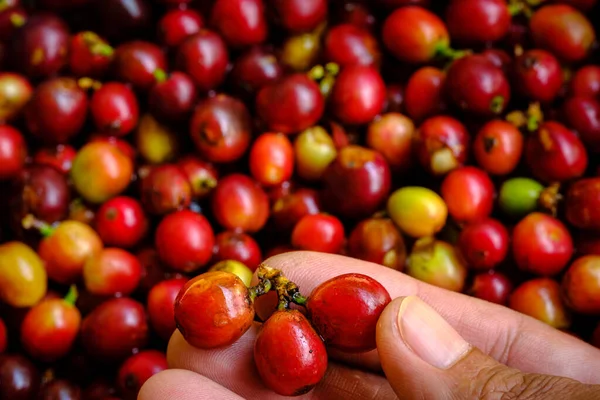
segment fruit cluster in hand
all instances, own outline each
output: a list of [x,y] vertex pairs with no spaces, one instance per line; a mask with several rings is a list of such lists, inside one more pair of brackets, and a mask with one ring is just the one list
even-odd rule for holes
[[[148,377],[166,368],[165,347],[176,328],[173,305],[181,288],[201,273],[233,272],[248,288],[258,267],[267,257],[295,250],[341,254],[384,266],[432,285],[504,305],[600,346],[600,57],[598,42],[600,2],[593,0],[0,0],[0,386],[0,398],[133,399]],[[327,346],[358,352],[360,337],[335,338],[335,330],[322,331],[334,311],[305,304],[306,314],[281,311],[268,322],[257,353],[265,357],[274,352],[272,340],[294,324],[315,330]],[[237,335],[214,332],[216,339],[229,342]],[[235,314],[241,330],[251,316]],[[327,289],[308,297],[326,302]],[[238,296],[247,292],[235,279]],[[279,379],[263,376],[271,387]],[[343,285],[358,289],[359,281]],[[278,292],[273,281],[268,292]]]
[[[203,349],[213,349],[233,344],[250,328],[255,319],[254,301],[259,297],[274,291],[277,299],[276,309],[263,324],[257,336],[254,348],[254,360],[259,373],[265,385],[280,395],[295,396],[307,393],[322,379],[326,371],[328,362],[326,346],[350,353],[366,352],[376,348],[376,327],[379,317],[391,299],[389,293],[380,283],[363,274],[347,274],[335,277],[316,287],[308,298],[303,296],[295,283],[287,279],[280,271],[263,264],[257,268],[258,284],[248,287],[236,274],[225,271],[214,271],[201,274],[186,283],[176,298],[174,315],[177,328],[191,345]],[[292,305],[303,306],[303,312]]]

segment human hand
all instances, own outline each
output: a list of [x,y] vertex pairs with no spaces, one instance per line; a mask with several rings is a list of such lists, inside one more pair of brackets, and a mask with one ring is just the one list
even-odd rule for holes
[[[298,284],[302,292],[308,294],[319,284],[335,276],[353,272],[368,275],[383,284],[395,300],[387,306],[380,318],[377,329],[377,350],[359,355],[350,355],[331,351],[328,371],[322,382],[303,398],[312,399],[502,399],[591,399],[600,397],[600,354],[599,350],[578,339],[507,308],[434,287],[382,266],[344,257],[318,253],[296,252],[279,255],[266,261],[269,266],[282,270],[287,277]],[[253,344],[261,324],[257,323],[233,346],[215,350],[201,350],[188,345],[179,332],[175,332],[170,342],[167,355],[171,369],[153,376],[143,387],[138,398],[142,400],[210,400],[247,398],[282,399],[263,385],[254,366]]]

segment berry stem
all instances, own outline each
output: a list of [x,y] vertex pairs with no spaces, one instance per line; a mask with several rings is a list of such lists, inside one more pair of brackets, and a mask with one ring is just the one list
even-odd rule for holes
[[153,74],[155,79],[157,83],[161,83],[167,80],[167,73],[163,70],[159,68],[160,69],[156,69]]
[[32,214],[29,214],[23,218],[22,223],[23,228],[28,229],[34,228],[39,231],[42,236],[47,237],[53,234],[55,228],[48,224],[35,218]]
[[277,309],[280,310],[285,310],[290,308],[290,303],[292,303],[303,306],[306,304],[307,299],[301,294],[297,285],[284,276],[280,270],[272,268],[262,263],[257,270],[257,275],[259,279],[259,283],[250,289],[250,295],[253,300],[257,297],[265,294],[274,288],[276,291],[279,299]]
[[76,301],[78,297],[78,293],[77,286],[73,284],[74,285],[71,285],[68,292],[64,298],[64,301],[69,304],[73,306],[75,306]]

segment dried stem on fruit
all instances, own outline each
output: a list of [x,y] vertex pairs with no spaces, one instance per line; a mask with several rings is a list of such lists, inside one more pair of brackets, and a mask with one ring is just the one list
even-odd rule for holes
[[270,290],[275,289],[278,295],[278,310],[290,309],[290,303],[304,306],[307,300],[300,292],[298,286],[293,282],[286,278],[280,270],[272,268],[262,263],[257,270],[257,275],[259,279],[259,283],[249,289],[253,300],[257,297],[268,293]]

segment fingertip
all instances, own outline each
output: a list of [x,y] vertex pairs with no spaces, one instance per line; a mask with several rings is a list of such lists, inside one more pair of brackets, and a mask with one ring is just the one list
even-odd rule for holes
[[168,400],[172,399],[185,400],[217,400],[226,399],[233,400],[242,399],[239,396],[209,379],[190,371],[177,369],[169,369],[156,374],[146,381],[140,390],[138,396],[138,400]]

